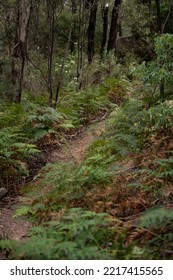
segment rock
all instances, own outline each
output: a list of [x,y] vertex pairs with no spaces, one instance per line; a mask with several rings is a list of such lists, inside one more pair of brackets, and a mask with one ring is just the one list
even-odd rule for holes
[[0,188],[0,201],[8,192],[9,191],[5,188]]

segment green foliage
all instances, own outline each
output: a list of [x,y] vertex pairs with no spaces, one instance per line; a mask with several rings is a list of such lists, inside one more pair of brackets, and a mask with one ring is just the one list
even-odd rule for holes
[[[165,180],[163,182],[162,180],[161,189],[162,192],[165,186],[165,181],[167,182],[171,181],[173,174],[173,157],[171,156],[167,157],[169,158],[158,158],[153,161],[153,163],[154,169],[152,170],[148,169],[140,171],[147,174],[148,174],[154,178],[161,178]],[[172,154],[172,151],[168,151],[167,154]]]
[[100,88],[101,93],[104,94],[106,93],[108,96],[111,102],[115,103],[119,105],[125,101],[127,97],[127,91],[129,84],[130,83],[126,80],[128,79],[118,79],[114,77],[110,77],[106,79],[105,80],[101,85]]
[[25,120],[29,105],[24,106],[20,104],[10,103],[5,103],[1,106],[0,104],[0,130],[1,128],[10,127],[19,127]]
[[143,110],[144,106],[143,102],[138,100],[132,100],[131,98],[131,100],[124,104],[121,108],[117,108],[117,110],[112,113],[108,121],[109,130],[108,131],[108,137],[109,137],[112,144],[112,151],[122,154],[120,155],[124,155],[132,151],[138,150],[142,148],[145,139],[143,138],[145,129],[146,122],[145,119],[145,111]]
[[102,114],[110,107],[110,104],[107,93],[104,94],[100,91],[98,86],[94,86],[89,89],[83,90],[77,92],[71,91],[64,93],[64,95],[60,101],[59,110],[63,115],[64,113],[69,124],[70,119],[71,121],[71,125],[76,128],[83,124],[83,125],[87,124],[93,119]]
[[84,122],[88,122],[88,120],[92,119],[99,111],[104,110],[107,106],[108,108],[108,100],[106,96],[101,94],[98,88],[97,88],[86,91],[77,93],[76,94],[76,98],[74,98],[73,103],[73,108],[77,113],[78,111],[80,116]]
[[132,33],[134,36],[139,37],[144,37],[148,36],[149,32],[147,20],[147,16],[148,12],[146,7],[143,4],[144,1],[135,1],[131,0],[130,2],[128,1],[123,1],[122,6],[124,13],[125,20],[123,22],[123,32],[124,36],[126,36]]
[[150,127],[154,130],[156,131],[160,129],[168,129],[172,127],[173,115],[173,103],[170,99],[170,101],[168,101],[158,104],[157,105],[152,107],[146,112],[147,118],[148,123],[150,123]]
[[107,137],[110,137],[111,144],[114,151],[118,152],[122,155],[133,151],[138,151],[142,149],[148,143],[150,143],[151,138],[159,132],[165,130],[169,134],[169,130],[172,126],[173,114],[172,105],[172,101],[167,101],[151,107],[147,111],[145,108],[145,102],[133,99],[131,99],[119,108],[112,112],[108,121],[108,127]]
[[156,163],[158,166],[157,170],[152,173],[156,174],[154,175],[158,177],[171,179],[173,175],[173,157],[171,156],[172,157],[160,159],[156,160]]
[[[164,35],[156,37],[155,42],[155,47],[156,59],[153,61],[148,63],[144,62],[138,67],[131,67],[132,73],[139,73],[141,78],[145,84],[150,83],[153,87],[153,95],[158,92],[156,90],[159,85],[163,85],[168,92],[167,95],[171,95],[171,90],[173,83],[172,73],[173,69],[172,57],[173,55],[173,35],[171,34],[164,34]],[[161,96],[159,97],[163,98],[166,96]]]
[[49,108],[41,107],[40,108],[36,107],[33,113],[28,115],[25,122],[23,129],[24,129],[24,133],[30,138],[34,141],[40,140],[42,138],[46,135],[49,134],[57,134],[56,127],[58,127],[58,125],[60,121],[63,117],[55,110],[53,108]]
[[4,255],[5,253],[5,255],[10,253],[14,250],[15,250],[18,244],[16,241],[8,239],[0,239],[0,252],[1,250]]
[[139,227],[146,228],[152,234],[150,239],[145,243],[146,255],[146,257],[154,259],[173,259],[173,245],[172,247],[173,239],[173,232],[172,234],[173,226],[173,211],[170,209],[166,209],[157,207],[157,208],[150,209],[145,212],[142,217],[140,222]]
[[37,153],[39,152],[39,151],[35,145],[26,143],[25,141],[26,141],[25,137],[21,134],[19,130],[14,128],[5,128],[0,130],[0,170],[3,178],[4,177],[13,176],[17,173],[28,173],[27,166],[25,163],[25,159],[26,159],[33,156]]
[[79,166],[75,166],[73,162],[72,163],[60,164],[59,163],[53,164],[48,164],[45,169],[47,173],[44,179],[43,183],[49,182],[49,184],[55,188],[50,192],[48,196],[51,203],[50,207],[57,208],[55,207],[60,207],[61,203],[68,203],[68,202],[76,199],[80,199],[85,196],[86,192],[91,189],[98,185],[103,186],[111,182],[111,178],[112,174],[108,168],[110,164],[114,158],[113,156],[107,157],[106,153],[104,156],[100,154],[96,154],[87,157]]
[[16,209],[14,217],[16,218],[22,216],[32,213],[31,208],[31,207],[26,205],[24,206],[19,207],[21,208]]
[[[108,215],[102,213],[96,214],[95,212],[87,211],[78,208],[74,208],[69,210],[63,215],[59,221],[53,221],[45,224],[45,226],[36,227],[31,229],[29,239],[17,249],[15,253],[18,259],[21,256],[26,259],[42,259],[46,260],[55,259],[59,260],[62,259],[67,259],[71,260],[76,259],[80,260],[93,259],[112,259],[117,258],[121,253],[126,260],[132,252],[132,248],[123,246],[123,239],[120,245],[116,244],[114,237],[116,233],[121,232],[119,227],[111,227]],[[112,245],[110,247],[110,241]]]

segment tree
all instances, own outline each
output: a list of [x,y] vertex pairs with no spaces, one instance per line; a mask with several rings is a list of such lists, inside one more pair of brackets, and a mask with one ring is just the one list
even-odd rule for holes
[[158,34],[169,33],[173,33],[172,24],[173,26],[173,5],[172,0],[167,0],[163,1],[159,0],[142,0],[138,1],[136,0],[136,2],[140,2],[141,4],[149,6],[148,7],[148,13],[150,32],[152,33],[157,32]]
[[104,51],[106,46],[107,40],[108,23],[109,5],[110,4],[105,4],[105,1],[104,1],[102,9],[102,13],[103,25],[103,30],[102,41],[100,55],[101,53],[101,59],[103,55],[103,53]]
[[[17,26],[15,40],[15,45],[13,51],[13,56],[20,59],[20,68],[18,80],[18,84],[17,101],[19,103],[21,102],[24,73],[25,63],[27,59],[28,53],[28,35],[29,25],[32,8],[32,0],[19,0],[18,11]],[[13,65],[12,74],[13,72],[15,67],[13,63],[12,67]]]
[[173,67],[172,59],[173,53],[173,35],[171,34],[161,34],[163,35],[158,35],[155,39],[155,52],[156,56],[155,60],[148,63],[144,62],[138,68],[144,83],[148,83],[152,85],[153,87],[153,94],[155,93],[157,88],[159,87],[160,95],[160,99],[165,99],[171,92],[173,85],[173,79],[172,75]]
[[161,35],[162,31],[162,26],[161,13],[160,0],[155,0],[156,5],[156,9],[157,13],[156,12],[157,16],[157,29],[158,33],[160,33]]
[[47,19],[49,30],[48,43],[49,41],[48,48],[48,82],[49,100],[49,106],[52,107],[53,105],[53,93],[52,76],[53,58],[54,49],[55,37],[55,25],[56,11],[57,5],[56,0],[46,0],[47,6]]
[[118,35],[119,27],[120,16],[120,12],[122,1],[123,0],[115,0],[114,3],[113,10],[112,8],[112,13],[110,29],[108,44],[107,49],[108,52],[112,50],[116,49],[117,35]]
[[90,15],[88,29],[87,33],[88,35],[88,49],[87,47],[88,62],[91,63],[93,59],[94,53],[94,45],[95,33],[96,21],[97,9],[98,1],[96,0],[89,0],[88,3],[89,3]]
[[[76,15],[77,11],[77,0],[71,0],[71,5],[72,19],[74,22],[74,16]],[[71,35],[70,49],[71,53],[73,53],[75,49],[74,47],[74,43],[75,33],[74,27],[73,27]]]

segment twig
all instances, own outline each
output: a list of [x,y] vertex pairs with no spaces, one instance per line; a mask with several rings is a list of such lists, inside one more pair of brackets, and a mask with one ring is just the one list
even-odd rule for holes
[[47,80],[44,75],[43,70],[42,72],[41,68],[39,68],[28,56],[28,60],[33,66],[33,67],[40,71],[41,74],[43,79],[45,82],[48,89],[49,91],[49,86]]
[[171,0],[169,2],[169,8],[167,16],[164,23],[162,27],[162,34],[163,34],[165,27],[170,16],[171,12],[172,5],[171,4]]

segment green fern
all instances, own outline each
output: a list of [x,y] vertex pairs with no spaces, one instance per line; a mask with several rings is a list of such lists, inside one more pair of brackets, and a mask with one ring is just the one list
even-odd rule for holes
[[64,164],[60,163],[52,164],[48,164],[45,168],[46,174],[42,184],[47,184],[47,182],[54,187],[52,191],[50,191],[48,195],[49,197],[49,201],[52,201],[54,207],[58,206],[59,207],[62,200],[64,203],[84,197],[87,191],[97,186],[104,186],[111,182],[113,173],[109,167],[114,160],[114,156],[107,156],[107,154],[103,155],[103,154],[96,153],[93,155],[86,156],[86,159],[77,167],[73,162]]
[[53,108],[41,107],[40,108],[36,107],[35,108],[33,113],[28,115],[26,119],[25,123],[23,126],[23,131],[28,138],[35,142],[41,139],[46,135],[48,134],[52,134],[56,135],[58,126],[64,118],[63,116],[54,109]]
[[157,168],[151,172],[151,174],[156,176],[157,177],[165,178],[170,179],[172,178],[173,174],[173,158],[172,156],[168,158],[158,159],[153,162],[157,165]]
[[14,240],[6,239],[0,239],[0,251],[1,251],[6,254],[8,254],[12,252],[14,250],[15,250],[18,244],[18,242]]
[[28,206],[24,205],[26,206],[21,206],[17,209],[16,210],[14,215],[12,216],[15,218],[23,216],[29,214],[33,213],[33,211],[32,211],[30,206]]
[[[16,251],[17,256],[21,255],[26,259],[69,259],[71,260],[76,259],[80,260],[93,259],[115,259],[120,253],[119,248],[124,259],[131,254],[133,249],[121,245],[121,250],[114,240],[114,235],[120,231],[121,232],[119,227],[111,227],[108,215],[101,213],[98,214],[94,212],[82,210],[81,208],[72,208],[65,213],[59,221],[53,221],[39,227],[32,228],[29,235],[29,238],[26,243],[21,245]],[[113,240],[112,248],[111,249],[110,244]]]
[[35,145],[26,143],[26,139],[23,135],[18,128],[12,128],[8,127],[10,128],[5,128],[0,130],[0,170],[3,178],[6,178],[6,174],[13,176],[22,173],[28,174],[27,165],[25,164],[25,160],[37,154],[38,154],[39,151]]
[[157,208],[150,209],[144,213],[139,224],[139,227],[142,227],[147,229],[152,234],[149,240],[145,242],[146,257],[149,257],[153,259],[173,259],[173,232],[172,234],[173,228],[173,211],[172,209],[168,209],[162,208],[157,207]]
[[166,209],[158,207],[156,208],[154,208],[150,209],[144,213],[142,217],[140,222],[139,227],[143,227],[147,228],[151,227],[155,229],[159,229],[160,227],[164,226],[168,223],[172,224],[173,216],[173,211],[170,209]]

